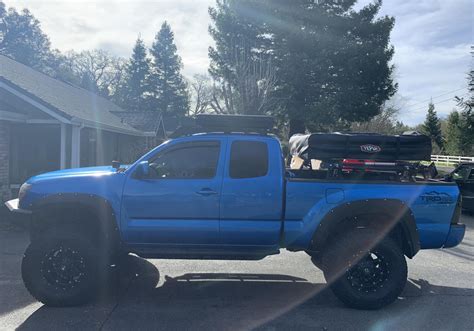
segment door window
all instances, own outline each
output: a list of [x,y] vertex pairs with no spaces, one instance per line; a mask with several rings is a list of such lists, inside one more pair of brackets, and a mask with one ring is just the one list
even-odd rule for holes
[[230,177],[234,179],[253,178],[266,176],[268,169],[268,149],[266,143],[255,141],[236,141],[232,143],[230,161]]
[[472,169],[468,178],[470,180],[474,180],[474,169]]
[[467,166],[461,166],[453,172],[453,179],[458,180],[466,180],[468,177],[470,170],[471,169]]
[[219,156],[220,146],[219,142],[203,142],[201,143],[188,143],[177,145],[162,153],[150,162],[150,179],[206,179],[215,178]]

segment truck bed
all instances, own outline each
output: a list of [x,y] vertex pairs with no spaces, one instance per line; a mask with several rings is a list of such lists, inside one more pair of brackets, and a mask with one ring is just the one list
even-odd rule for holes
[[443,246],[449,233],[450,224],[459,196],[459,192],[456,184],[440,181],[426,181],[406,182],[360,178],[342,178],[337,180],[324,178],[324,171],[303,171],[291,172],[286,181],[286,189],[285,232],[288,246],[299,246],[304,242],[310,242],[310,236],[316,229],[325,214],[330,213],[333,208],[358,201],[369,200],[395,200],[400,201],[407,206],[416,218],[420,237],[421,248],[438,248]]

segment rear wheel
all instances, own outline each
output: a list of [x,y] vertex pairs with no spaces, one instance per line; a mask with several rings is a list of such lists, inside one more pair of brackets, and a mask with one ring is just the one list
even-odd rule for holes
[[400,295],[404,288],[407,280],[407,264],[403,253],[398,244],[390,238],[386,238],[374,245],[375,235],[371,234],[351,234],[334,241],[334,244],[330,246],[323,258],[323,267],[325,278],[335,295],[347,306],[358,309],[378,309],[391,303]]
[[48,235],[31,243],[25,252],[22,263],[22,275],[26,288],[36,299],[49,306],[71,306],[83,304],[91,300],[97,292],[100,276],[99,262],[93,244],[83,237],[69,234]]

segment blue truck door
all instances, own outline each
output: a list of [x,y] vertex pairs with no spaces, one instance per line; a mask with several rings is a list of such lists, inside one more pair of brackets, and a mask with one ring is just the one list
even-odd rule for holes
[[279,143],[274,139],[257,136],[255,138],[249,137],[233,137],[228,140],[227,154],[222,192],[220,212],[221,216],[220,223],[220,236],[222,245],[237,246],[251,249],[256,247],[274,249],[278,247],[282,222],[283,186],[283,164]]
[[135,243],[183,245],[214,245],[218,243],[219,235],[219,206],[222,182],[225,145],[225,141],[203,139],[197,141],[176,143],[160,151],[149,159],[150,167],[150,175],[145,179],[137,179],[131,174],[124,187],[122,207],[122,217],[125,228],[124,234],[128,243]]

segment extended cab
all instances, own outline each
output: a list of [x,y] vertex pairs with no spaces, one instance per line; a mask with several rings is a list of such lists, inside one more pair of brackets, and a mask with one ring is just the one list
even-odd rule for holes
[[6,202],[10,210],[31,215],[31,242],[23,258],[22,272],[25,285],[33,296],[47,305],[73,305],[86,302],[93,297],[109,265],[119,263],[121,255],[132,252],[146,258],[245,259],[259,260],[283,250],[307,252],[315,265],[323,270],[328,283],[336,295],[348,306],[365,309],[375,309],[392,302],[403,290],[407,277],[406,257],[411,258],[421,249],[445,248],[459,245],[464,235],[464,225],[458,224],[460,212],[459,190],[455,183],[433,181],[407,182],[355,179],[331,179],[315,176],[304,176],[299,172],[285,169],[280,142],[273,136],[259,134],[204,133],[189,135],[165,142],[129,166],[117,168],[105,167],[64,170],[39,175],[28,180],[21,188],[18,199]]

